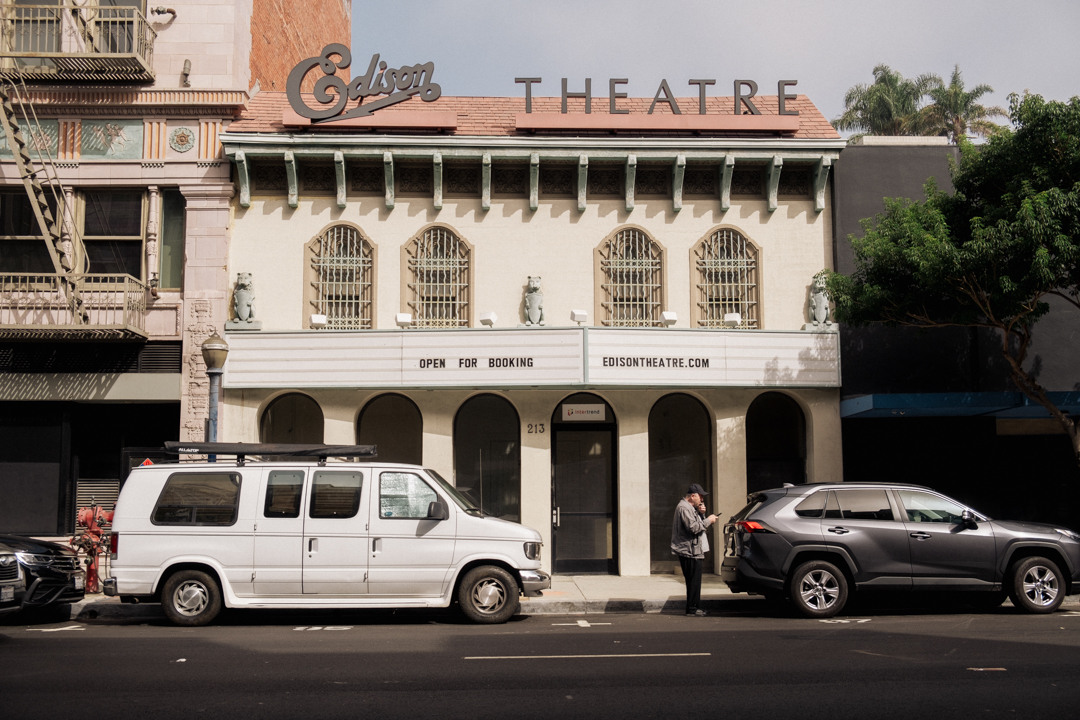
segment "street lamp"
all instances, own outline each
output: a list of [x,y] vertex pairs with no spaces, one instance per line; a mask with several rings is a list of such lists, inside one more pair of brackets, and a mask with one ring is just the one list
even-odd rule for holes
[[[206,367],[206,371],[209,379],[209,417],[207,437],[207,442],[217,442],[217,431],[218,405],[221,377],[229,348],[225,340],[215,333],[202,343],[201,350]],[[216,460],[216,456],[210,455],[208,459],[212,462]]]

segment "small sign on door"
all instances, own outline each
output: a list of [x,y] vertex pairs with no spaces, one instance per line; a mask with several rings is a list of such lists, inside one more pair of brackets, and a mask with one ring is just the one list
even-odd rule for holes
[[567,422],[606,422],[606,415],[605,411],[606,407],[604,404],[562,404],[562,421]]

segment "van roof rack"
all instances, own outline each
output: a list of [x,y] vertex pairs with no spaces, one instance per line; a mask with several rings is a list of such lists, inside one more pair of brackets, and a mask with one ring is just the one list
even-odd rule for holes
[[377,448],[373,445],[282,444],[266,443],[183,442],[177,441],[166,441],[164,445],[166,452],[179,455],[188,454],[213,455],[236,455],[238,464],[242,465],[248,455],[269,456],[315,457],[324,465],[327,457],[352,458],[377,458]]

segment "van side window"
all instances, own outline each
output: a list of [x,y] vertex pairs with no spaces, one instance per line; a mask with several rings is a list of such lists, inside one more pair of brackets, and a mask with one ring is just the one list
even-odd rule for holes
[[312,485],[309,518],[331,518],[344,519],[356,516],[360,505],[363,477],[361,472],[329,471],[314,472]]
[[152,523],[159,525],[195,525],[228,526],[235,523],[242,476],[237,473],[175,473],[168,478],[154,509]]
[[380,478],[380,517],[398,519],[424,519],[428,517],[429,504],[439,499],[434,490],[415,473],[383,472]]
[[304,471],[270,471],[268,481],[264,509],[264,517],[271,518],[299,518],[304,476]]

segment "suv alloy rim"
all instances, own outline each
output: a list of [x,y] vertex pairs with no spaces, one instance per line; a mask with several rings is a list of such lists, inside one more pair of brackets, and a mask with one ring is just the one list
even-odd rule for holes
[[506,600],[507,592],[505,587],[497,580],[493,578],[485,578],[474,586],[472,593],[473,602],[479,612],[486,614],[493,614],[498,612],[503,606]]
[[178,586],[173,595],[174,605],[178,613],[187,616],[195,616],[201,613],[207,607],[209,600],[209,594],[207,589],[203,584],[196,581],[187,581]]
[[1023,583],[1023,589],[1026,596],[1033,604],[1045,607],[1053,604],[1059,592],[1058,579],[1055,573],[1045,566],[1034,565],[1025,572]]
[[835,578],[830,572],[818,569],[805,575],[800,585],[800,595],[803,601],[807,606],[816,610],[822,610],[832,607],[836,602],[839,595],[839,585]]

